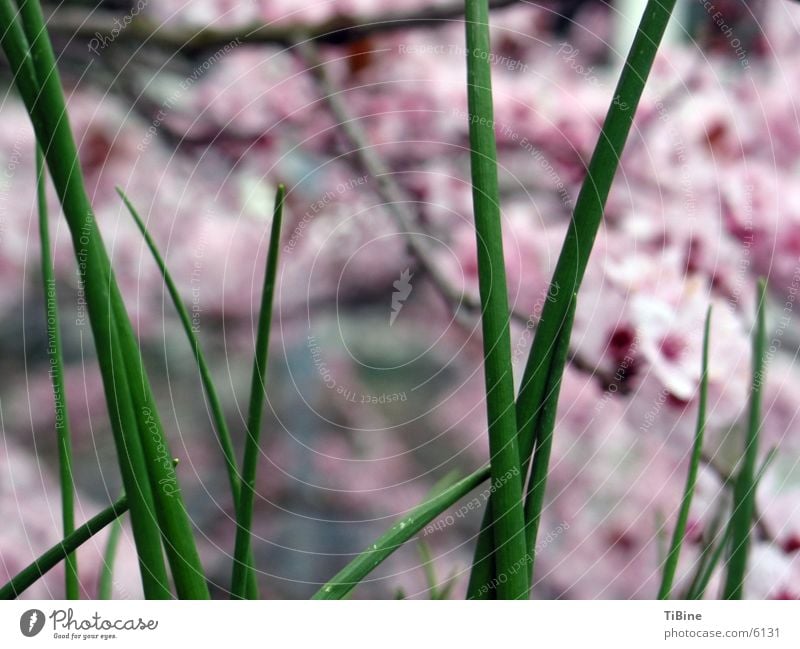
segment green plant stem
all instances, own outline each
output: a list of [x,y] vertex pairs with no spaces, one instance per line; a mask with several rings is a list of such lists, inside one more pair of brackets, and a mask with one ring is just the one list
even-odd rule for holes
[[[51,45],[46,32],[40,5],[37,0],[20,0],[21,30],[10,0],[0,0],[0,21],[8,27],[0,39],[15,75],[15,81],[32,121],[69,226],[79,264],[109,410],[126,491],[131,501],[131,514],[147,598],[169,596],[158,534],[162,535],[179,598],[208,598],[208,590],[172,464],[166,439],[142,364],[140,352],[85,190],[76,147],[70,129],[63,95]],[[117,384],[127,384],[127,394],[117,393]],[[130,460],[140,452],[147,461]],[[119,406],[124,406],[128,416],[123,417]],[[144,483],[149,483],[149,495]]]
[[491,528],[493,519],[491,496],[486,503],[484,512],[479,531],[467,588],[466,599],[496,599],[496,591],[488,586],[496,573],[493,533]]
[[[714,540],[718,535],[721,524],[717,521],[716,530],[712,533],[710,542],[706,545],[700,558],[700,563],[691,584],[687,590],[685,599],[703,599],[714,572],[730,542],[732,530],[730,524],[723,529],[719,542],[714,547]],[[777,449],[773,447],[767,455],[759,468],[755,478],[755,486],[757,490],[764,475],[777,454]]]
[[573,295],[557,339],[557,344],[552,357],[543,415],[539,418],[536,436],[536,446],[525,504],[526,540],[529,562],[530,583],[533,584],[536,553],[536,544],[544,503],[550,459],[562,378],[569,353],[570,333],[572,329],[577,301],[577,296]]
[[[236,459],[232,439],[210,369],[193,326],[191,318],[166,264],[145,224],[132,203],[121,189],[117,188],[118,193],[141,233],[159,269],[173,304],[192,349],[205,393],[207,397],[213,423],[224,459],[233,501],[235,509],[239,506],[241,487],[240,474]],[[250,570],[248,578],[248,599],[259,599],[258,587],[255,573]],[[252,554],[249,558],[249,565],[253,565]]]
[[112,522],[103,558],[103,564],[98,584],[98,600],[110,600],[113,596],[113,585],[114,565],[122,530],[122,522],[119,517]]
[[[703,548],[698,566],[693,579],[687,590],[685,599],[702,599],[705,592],[724,551],[729,545],[731,528],[728,524],[720,535],[723,512],[720,512],[712,523],[712,532],[708,542]],[[772,448],[764,459],[756,474],[755,481],[756,489],[778,453],[778,448]],[[718,535],[720,539],[715,547],[714,543]]]
[[175,309],[191,346],[200,374],[201,381],[208,400],[212,418],[224,459],[229,482],[234,502],[238,501],[240,486],[240,477],[233,444],[218,394],[211,375],[211,371],[203,353],[199,340],[195,333],[190,315],[182,299],[179,291],[160,253],[145,224],[132,203],[120,187],[115,189],[121,198],[141,233],[161,274]]
[[[95,227],[84,191],[76,158],[69,155],[70,147],[74,148],[64,114],[51,109],[57,100],[40,110],[40,90],[26,38],[18,22],[10,0],[0,0],[0,23],[7,27],[0,37],[0,41],[15,75],[14,80],[32,119],[38,140],[46,156],[60,200],[64,206],[82,276],[90,278],[84,284],[87,300],[90,304],[91,323],[96,345],[123,481],[130,500],[131,516],[138,553],[145,596],[149,598],[169,597],[168,581],[148,481],[135,478],[145,470],[138,435],[131,435],[129,420],[122,417],[113,367],[110,358],[112,352],[111,339],[112,328],[107,287],[100,269],[87,235],[82,232],[85,218],[88,231]],[[67,155],[58,155],[58,151],[67,151]]]
[[438,584],[433,558],[430,546],[424,540],[420,539],[417,543],[418,552],[428,588],[428,595],[429,599],[434,600],[440,599],[439,595]]
[[[658,48],[675,5],[675,0],[648,0],[634,40],[625,62],[577,199],[572,219],[562,246],[550,286],[549,299],[545,301],[516,401],[516,415],[523,476],[526,475],[529,460],[535,444],[535,432],[543,404],[552,354],[557,344],[558,333],[567,311],[569,298],[579,291],[602,218],[606,201],[640,100]],[[490,554],[478,555],[477,550],[485,550],[487,544],[479,538],[468,596],[475,596],[492,577]],[[493,527],[490,521],[484,521],[482,529],[488,530]],[[495,508],[487,508],[484,517],[491,516]]]
[[[700,564],[684,599],[702,599],[713,575],[715,568],[719,563],[724,552],[728,548],[731,535],[731,527],[727,526],[722,532],[719,542],[714,547],[714,541],[718,535],[721,525],[720,521],[716,521],[709,544],[704,549],[701,556]],[[755,478],[755,485],[757,490],[758,485],[777,454],[777,448],[772,448],[759,468]]]
[[708,561],[702,570],[698,572],[698,579],[692,585],[687,595],[686,599],[702,599],[716,567],[719,563],[723,554],[730,545],[731,535],[731,528],[727,526],[722,533],[722,537],[717,544],[710,552]]
[[251,531],[258,459],[261,451],[259,441],[266,386],[266,374],[278,258],[280,249],[280,234],[285,193],[285,186],[279,185],[276,194],[257,330],[247,425],[247,435],[242,466],[241,492],[237,509],[237,523],[231,592],[232,599],[244,599],[247,595],[247,581],[254,568],[247,557],[251,557]]
[[149,383],[146,376],[140,350],[133,334],[127,314],[115,283],[112,287],[112,304],[117,326],[117,335],[124,351],[124,366],[130,376],[126,380],[135,411],[135,419],[145,456],[154,498],[156,515],[177,595],[181,599],[209,599],[210,595],[197,548],[194,541],[191,523],[181,493],[174,462]]
[[766,326],[765,310],[766,294],[766,283],[761,279],[758,289],[758,304],[752,350],[752,378],[749,416],[747,432],[741,465],[734,487],[733,509],[730,521],[730,554],[728,558],[724,592],[724,599],[742,599],[755,505],[755,478],[761,420],[762,389],[765,378]]
[[504,599],[518,599],[528,596],[527,572],[519,568],[524,565],[526,554],[522,500],[522,477],[519,472],[520,458],[517,443],[513,377],[510,346],[509,317],[499,201],[491,83],[488,2],[484,0],[466,0],[466,29],[469,123],[474,214],[477,241],[479,286],[482,308],[481,319],[483,336],[485,381],[495,518],[493,527],[494,545],[497,549],[497,570],[506,576],[498,585],[498,597]]
[[[58,300],[50,244],[45,172],[41,151],[36,148],[37,189],[38,211],[41,248],[41,270],[44,290],[48,343],[48,354],[50,358],[50,373],[53,387],[55,406],[55,426],[58,449],[63,535],[67,536],[74,531],[74,479],[72,465],[72,445],[64,375],[63,358],[58,310]],[[76,600],[80,598],[80,585],[78,573],[77,557],[74,553],[66,556],[65,571],[65,594],[67,600]]]
[[649,0],[623,69],[578,197],[570,226],[567,231],[550,285],[550,299],[545,301],[521,384],[517,404],[517,415],[521,448],[527,458],[533,449],[534,431],[541,408],[552,354],[572,296],[578,293],[602,218],[605,205],[623,150],[659,44],[675,4],[675,0]]
[[664,566],[661,584],[657,598],[661,600],[669,599],[685,535],[702,453],[706,423],[706,415],[708,392],[708,379],[709,345],[711,314],[711,307],[709,307],[706,317],[704,330],[701,377],[699,391],[699,399],[697,419],[694,440],[689,469],[677,521],[673,533],[669,551]]
[[125,430],[124,434],[115,434],[115,442],[124,454],[120,459],[120,467],[124,489],[131,489],[135,497],[128,496],[131,501],[131,521],[136,520],[138,524],[132,528],[136,546],[146,599],[168,599],[172,598],[158,523],[152,485],[148,477],[146,460],[136,423],[136,416],[126,373],[115,368],[124,367],[116,326],[112,324],[109,354],[98,353],[101,369],[107,367],[106,374],[114,378],[111,392],[106,394],[112,418],[112,429]]
[[128,510],[128,499],[123,497],[71,533],[60,542],[52,547],[0,588],[0,599],[5,600],[16,598],[65,558],[118,517]]
[[395,524],[369,547],[350,562],[314,595],[312,599],[342,599],[370,573],[396,550],[413,537],[429,523],[490,477],[490,468],[486,466],[464,478],[445,490],[414,508],[410,513]]
[[[618,100],[612,103],[578,200],[572,226],[568,232],[551,287],[551,294],[559,294],[566,288],[569,295],[578,292],[567,290],[580,284],[602,216],[602,212],[625,140],[630,129],[632,117],[640,98],[660,40],[674,6],[674,0],[667,0],[662,4],[651,0],[647,7],[617,87]],[[314,597],[320,599],[340,599],[413,535],[462,496],[488,477],[488,469],[483,469],[464,479],[438,499],[425,502],[417,507],[410,518],[418,525],[402,527],[396,525],[373,544],[372,548],[359,555],[320,590]],[[527,389],[524,400],[517,399],[517,422],[529,421],[520,434],[523,461],[530,456],[534,443],[533,429],[534,419],[543,388],[537,397],[536,383],[532,381],[538,367],[544,367],[542,358],[548,348],[542,340],[535,358],[532,352],[526,367],[527,380],[522,380]],[[543,315],[553,322],[548,340],[553,339],[553,327],[558,327],[563,320],[556,307],[547,307],[555,302],[547,301]],[[464,485],[471,485],[468,490],[455,496]],[[519,416],[521,412],[530,413],[527,418]],[[571,276],[569,268],[576,270]]]

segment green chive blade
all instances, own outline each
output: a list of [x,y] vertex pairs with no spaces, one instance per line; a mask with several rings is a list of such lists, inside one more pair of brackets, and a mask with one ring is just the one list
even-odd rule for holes
[[258,322],[247,425],[247,434],[242,469],[241,491],[237,511],[237,523],[231,593],[232,598],[242,599],[247,596],[247,582],[254,568],[248,558],[251,554],[251,533],[257,464],[260,451],[259,439],[265,397],[266,373],[277,269],[280,246],[280,235],[285,195],[285,187],[281,184],[277,189]]
[[705,322],[702,355],[702,363],[698,411],[693,447],[686,481],[677,521],[674,529],[668,554],[664,566],[658,599],[669,599],[684,539],[701,459],[706,423],[706,416],[708,389],[709,340],[710,335],[711,307],[709,307]]
[[[71,436],[65,384],[63,356],[58,309],[57,291],[50,245],[45,173],[43,159],[40,149],[36,147],[37,189],[38,211],[41,248],[41,272],[44,291],[49,360],[55,405],[55,424],[58,449],[59,472],[62,512],[62,527],[64,536],[71,534],[75,530],[74,513],[74,483]],[[67,555],[65,563],[65,592],[67,600],[76,600],[80,598],[80,586],[76,554]]]
[[730,520],[731,536],[724,590],[724,599],[742,599],[753,521],[753,514],[755,507],[755,488],[756,468],[761,421],[761,412],[762,390],[765,377],[766,325],[765,307],[766,297],[766,281],[760,280],[758,290],[758,301],[755,330],[753,337],[753,362],[749,416],[744,449],[740,468],[734,487],[733,511]]

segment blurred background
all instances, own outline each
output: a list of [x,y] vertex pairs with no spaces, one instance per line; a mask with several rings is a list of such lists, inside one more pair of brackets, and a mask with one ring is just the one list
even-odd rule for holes
[[[488,457],[469,164],[463,7],[458,1],[120,0],[46,4],[89,191],[150,370],[213,592],[223,598],[229,582],[234,526],[224,466],[190,348],[150,254],[113,188],[122,187],[145,219],[179,285],[211,365],[241,455],[260,292],[275,186],[286,183],[287,197],[256,503],[254,552],[265,598],[305,598],[436,486],[484,465]],[[728,482],[740,450],[750,377],[750,341],[756,277],[768,277],[770,338],[761,455],[778,450],[759,487],[757,533],[745,592],[751,598],[800,598],[800,367],[800,327],[794,313],[800,274],[800,140],[796,89],[800,87],[799,4],[790,1],[682,0],[639,108],[580,297],[559,411],[545,514],[541,525],[535,596],[549,598],[653,598],[683,487],[697,408],[702,324],[708,304],[714,304],[711,346],[709,422],[703,461],[677,588],[684,588],[730,494]],[[587,0],[494,1],[492,10],[493,82],[515,371],[520,376],[574,202],[644,2]],[[3,60],[0,117],[0,506],[0,582],[61,538],[55,435],[35,211],[34,138]],[[81,523],[121,492],[114,448],[69,236],[51,191],[50,201]],[[430,597],[422,557],[430,552],[437,580],[462,597],[486,494],[478,490],[474,508],[455,507],[395,554],[355,591],[355,598]],[[115,598],[141,597],[132,539],[126,526],[115,572]],[[94,596],[106,537],[99,534],[79,555],[85,597]],[[62,598],[63,580],[56,570],[26,595]]]

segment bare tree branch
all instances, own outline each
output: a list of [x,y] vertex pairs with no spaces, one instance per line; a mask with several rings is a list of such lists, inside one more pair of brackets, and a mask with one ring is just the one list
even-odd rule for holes
[[[310,40],[295,43],[295,49],[303,58],[305,63],[316,79],[323,97],[335,118],[351,149],[351,155],[360,169],[376,180],[376,190],[400,231],[405,234],[409,252],[451,309],[458,323],[469,330],[474,329],[474,323],[466,319],[466,311],[474,314],[480,311],[480,302],[476,297],[462,292],[452,285],[440,270],[428,246],[413,236],[414,230],[420,227],[417,215],[411,211],[411,202],[390,171],[379,157],[355,118],[350,113],[342,99],[342,90],[336,87],[330,78],[315,46]],[[613,385],[622,393],[625,386],[617,376],[600,371],[595,365],[580,356],[576,350],[571,350],[569,358],[573,367],[596,378],[606,387]],[[511,308],[509,318],[526,327],[531,327],[530,317]]]
[[[394,179],[390,171],[375,153],[371,144],[353,116],[349,112],[342,99],[340,90],[334,87],[312,41],[306,40],[296,44],[296,48],[315,77],[325,100],[352,149],[352,154],[358,166],[376,181],[378,194],[398,227],[405,236],[409,252],[417,261],[422,269],[431,279],[434,285],[451,307],[457,319],[462,319],[463,315],[460,306],[464,306],[470,310],[480,310],[480,303],[473,297],[459,291],[453,287],[440,271],[427,246],[412,235],[417,219],[409,207],[409,199]],[[461,325],[467,324],[462,320]]]
[[[412,11],[396,11],[376,17],[338,17],[317,25],[302,25],[275,26],[260,24],[234,29],[218,29],[213,27],[187,28],[164,27],[140,15],[121,28],[124,17],[118,13],[98,10],[91,13],[74,9],[59,9],[49,15],[47,25],[52,36],[90,42],[94,39],[102,43],[107,41],[150,44],[191,55],[217,49],[236,40],[242,44],[273,44],[288,47],[300,40],[314,40],[320,43],[343,44],[359,40],[371,35],[416,27],[431,27],[463,17],[464,9],[463,1],[442,7],[429,7]],[[490,9],[501,9],[521,2],[523,0],[490,0]]]

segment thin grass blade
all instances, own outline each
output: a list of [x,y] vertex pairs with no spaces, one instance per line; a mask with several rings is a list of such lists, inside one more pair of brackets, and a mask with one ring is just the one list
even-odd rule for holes
[[439,599],[438,580],[435,569],[431,549],[428,543],[420,538],[417,543],[417,547],[422,569],[425,575],[429,599],[434,600]]
[[490,583],[496,574],[496,570],[493,535],[491,527],[493,521],[491,497],[486,503],[484,512],[476,543],[467,589],[467,599],[496,599],[496,590],[490,587]]
[[517,401],[517,415],[521,448],[526,461],[532,451],[537,420],[541,410],[551,359],[562,323],[565,319],[572,296],[578,294],[603,215],[605,205],[631,126],[657,51],[675,4],[675,0],[648,0],[644,13],[623,69],[577,199],[571,224],[566,234],[551,282],[549,295],[554,297],[545,301],[523,377]]
[[[549,294],[554,297],[545,302],[525,369],[516,402],[516,415],[522,466],[522,475],[526,475],[530,457],[534,448],[537,423],[543,404],[552,353],[557,343],[558,332],[567,310],[570,297],[578,293],[602,218],[606,201],[640,100],[658,48],[675,5],[675,0],[648,0],[634,40],[625,62],[577,199],[571,223],[564,240],[550,286]],[[475,597],[492,578],[490,554],[485,553],[486,541],[478,540],[468,596]],[[481,529],[489,530],[493,525],[486,519]],[[492,516],[493,508],[486,507],[485,518]]]
[[396,523],[367,549],[356,557],[314,595],[312,599],[341,599],[346,596],[378,566],[395,551],[441,514],[490,477],[490,468],[486,466],[462,479],[436,496],[419,505],[409,514]]
[[[38,215],[41,247],[41,270],[45,299],[46,318],[48,345],[47,349],[50,360],[50,374],[53,388],[55,405],[55,425],[58,450],[60,488],[62,512],[62,529],[65,537],[74,532],[74,479],[72,465],[72,446],[64,374],[63,357],[58,309],[58,300],[50,244],[45,172],[43,158],[41,152],[37,146],[36,153]],[[71,554],[66,557],[65,570],[65,594],[67,600],[76,600],[80,598],[80,587],[76,554]]]
[[[571,266],[584,268],[574,284],[580,284],[602,214],[602,210],[631,124],[632,115],[626,115],[627,111],[634,112],[642,93],[645,81],[649,74],[658,44],[674,7],[674,1],[668,0],[662,4],[650,0],[618,85],[615,99],[610,108],[600,140],[606,152],[594,154],[584,187],[592,186],[599,200],[591,200],[587,189],[582,190],[585,197],[579,202],[586,225],[580,228],[581,234],[578,238],[575,226],[568,233],[565,243],[570,242],[573,249],[567,256],[571,258],[561,263],[560,278],[554,278],[555,293],[561,292],[558,280],[570,276],[567,269]],[[329,582],[314,597],[318,599],[339,599],[344,596],[399,547],[423,527],[455,502],[456,498],[450,503],[447,499],[425,502],[413,511],[418,515],[423,515],[428,519],[413,528],[407,524],[402,530],[395,526],[374,543],[371,549],[359,555]],[[530,378],[535,372],[527,370],[528,397],[522,405],[517,398],[517,414],[528,412],[536,392]],[[464,479],[459,485],[474,484],[473,488],[488,477],[488,469],[483,469]],[[523,447],[529,457],[533,449],[534,438],[532,434],[520,436]],[[537,361],[529,358],[528,366],[534,369],[542,364],[540,350]],[[610,159],[610,177],[599,169]],[[600,209],[594,226],[592,215],[598,205]],[[528,429],[532,431],[533,417],[529,416]],[[574,282],[565,282],[569,287]],[[455,492],[447,491],[450,496]]]
[[[711,536],[711,540],[708,547],[704,549],[700,564],[684,599],[702,599],[712,578],[714,572],[730,542],[732,530],[730,526],[726,526],[721,535],[718,533],[722,523],[718,523],[714,526],[715,530]],[[756,475],[755,482],[756,491],[761,480],[777,454],[777,449],[773,448],[766,456]],[[722,536],[715,546],[714,541],[718,536]]]
[[753,364],[748,425],[742,462],[734,487],[733,510],[730,521],[730,554],[728,558],[724,592],[724,599],[742,599],[755,506],[756,468],[761,421],[762,388],[765,377],[766,327],[765,307],[766,297],[766,282],[761,280],[758,287],[758,301],[755,330],[753,338]]
[[[68,223],[79,265],[100,365],[126,491],[131,501],[131,515],[142,567],[142,576],[147,597],[170,596],[161,553],[159,534],[164,536],[166,550],[178,594],[181,598],[208,598],[208,590],[172,464],[167,442],[142,365],[140,352],[86,193],[53,53],[38,0],[20,0],[21,28],[10,0],[0,0],[0,21],[9,26],[0,40],[15,73],[15,82],[30,116]],[[127,386],[125,390],[116,389],[123,382]]]
[[466,29],[469,123],[474,216],[477,240],[479,286],[482,309],[481,317],[483,336],[486,395],[495,515],[493,527],[494,546],[497,550],[497,571],[506,576],[498,585],[498,597],[504,599],[526,598],[528,592],[527,573],[523,568],[526,555],[519,450],[517,444],[517,427],[514,406],[514,391],[510,344],[509,315],[500,212],[491,82],[488,0],[466,0]]
[[708,380],[709,344],[711,313],[711,307],[709,307],[706,317],[704,330],[701,378],[700,382],[698,412],[692,453],[686,482],[677,521],[673,533],[669,551],[664,566],[663,574],[658,596],[660,600],[669,599],[685,535],[702,453],[706,423],[706,415],[708,392]]
[[122,522],[121,518],[117,518],[112,523],[103,557],[103,564],[98,582],[98,600],[111,600],[113,595],[114,575],[114,566],[122,531]]
[[159,269],[182,326],[192,348],[199,371],[201,380],[208,399],[211,414],[225,462],[234,502],[238,501],[240,486],[240,476],[232,440],[214,382],[211,376],[211,372],[194,329],[191,318],[178,289],[155,242],[152,238],[144,222],[130,200],[121,189],[117,187],[117,191],[141,233]]
[[248,558],[252,556],[251,545],[251,533],[257,466],[260,450],[260,432],[266,386],[266,374],[277,268],[280,246],[280,235],[285,194],[285,186],[279,185],[276,195],[257,330],[247,425],[247,435],[242,466],[242,485],[237,512],[237,524],[231,592],[232,599],[243,599],[247,597],[247,583],[255,569]]
[[43,554],[4,585],[0,589],[0,599],[4,600],[13,599],[19,596],[45,574],[68,556],[76,551],[79,547],[128,510],[129,506],[127,498],[123,497],[98,514]]
[[[191,318],[165,262],[137,210],[121,189],[117,188],[118,193],[141,233],[159,269],[182,326],[192,348],[212,417],[213,423],[224,459],[233,501],[235,509],[239,506],[241,488],[240,475],[232,440],[210,369],[195,331]],[[259,599],[257,583],[254,573],[250,570],[248,580],[248,599]],[[251,566],[253,562],[251,555],[249,562]]]
[[726,526],[718,543],[710,549],[709,558],[698,578],[696,584],[692,587],[687,595],[686,599],[702,599],[713,575],[714,571],[719,564],[725,551],[730,547],[731,535],[731,528]]
[[167,575],[145,467],[137,434],[133,435],[128,422],[133,421],[122,416],[121,405],[117,395],[111,340],[112,325],[106,288],[101,270],[95,270],[97,257],[92,252],[88,234],[94,226],[75,156],[69,157],[74,148],[68,126],[63,126],[64,118],[57,119],[52,100],[43,110],[39,109],[41,91],[26,37],[17,19],[16,12],[10,0],[0,0],[0,21],[5,27],[0,40],[14,74],[14,80],[34,125],[39,143],[48,159],[48,165],[70,226],[81,278],[90,307],[90,319],[95,340],[124,485],[129,494],[134,536],[136,541],[145,596],[149,598],[170,597]]
[[577,296],[573,295],[571,300],[557,340],[557,344],[552,357],[545,403],[536,434],[536,446],[525,504],[526,537],[531,585],[534,580],[535,554],[536,542],[544,504],[551,451],[562,379],[569,352],[570,333],[572,329],[577,301]]

